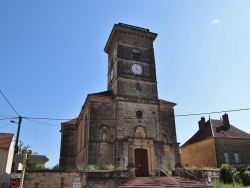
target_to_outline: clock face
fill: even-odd
[[[131,68],[133,73],[137,74],[141,74],[142,72],[142,67],[138,64],[133,64]]]

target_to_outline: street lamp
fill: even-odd
[[[15,142],[14,151],[13,159],[12,166],[12,171],[13,173],[15,168],[14,157],[17,153],[18,155],[18,144],[19,138],[20,130],[22,119],[22,118],[20,115],[19,118],[17,125],[18,123],[18,128]],[[17,123],[15,121],[12,120],[9,122],[13,123]]]

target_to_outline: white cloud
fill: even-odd
[[[216,19],[215,19],[211,21],[211,24],[215,25],[213,24],[219,24],[220,22],[220,20]]]

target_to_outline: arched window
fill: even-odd
[[[166,131],[163,131],[163,139],[164,143],[168,143],[168,140]]]
[[[108,127],[104,126],[103,126],[100,131],[101,131],[101,140],[107,142],[105,141],[109,141],[109,131]]]
[[[138,49],[134,49],[133,48],[132,53],[133,60],[139,61],[140,59],[140,51]]]

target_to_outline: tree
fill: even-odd
[[[46,169],[45,166],[45,164],[38,164],[36,163],[32,164],[28,162],[30,161],[27,161],[26,168],[28,170],[41,170]],[[19,152],[17,153],[21,154],[23,150],[25,150],[31,148],[31,146],[27,145],[26,147],[22,141],[20,141],[19,144]],[[38,155],[38,152],[33,152],[32,155]]]

